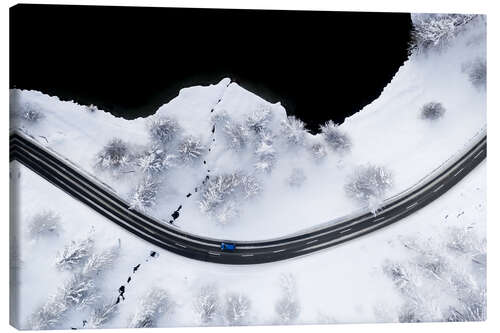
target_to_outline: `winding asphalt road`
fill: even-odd
[[[428,180],[395,197],[386,201],[376,215],[367,212],[326,223],[317,228],[281,238],[259,241],[226,241],[236,244],[236,250],[232,252],[220,251],[221,240],[196,236],[129,208],[129,204],[99,182],[83,173],[66,161],[45,148],[28,136],[20,132],[13,132],[10,137],[10,161],[16,160],[64,191],[108,219],[137,236],[161,248],[188,258],[222,264],[257,264],[283,260],[304,255],[331,247],[375,231],[390,225],[417,211],[438,198],[455,185],[486,158],[486,135],[472,145],[470,149],[459,158],[440,170]]]

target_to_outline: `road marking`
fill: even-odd
[[[176,243],[174,244],[180,247],[185,248],[186,248],[186,246],[178,243]]]
[[[436,192],[444,186],[442,183],[440,186],[433,190],[433,192]]]
[[[251,257],[255,254],[243,254],[240,256],[245,257]]]
[[[375,222],[379,220],[385,219],[385,217],[380,217],[376,219],[375,218],[373,222]]]
[[[317,240],[313,240],[306,243],[307,244],[305,245],[310,244],[317,242],[319,240],[315,239]]]
[[[453,175],[456,176],[462,172],[463,170],[463,168],[461,168],[458,172]]]
[[[409,206],[406,207],[406,209],[409,209],[413,207],[418,204],[418,201],[414,203]]]
[[[284,249],[279,249],[281,250],[276,250],[272,252],[274,253],[278,253],[286,250]]]
[[[212,255],[218,256],[222,255],[220,253],[208,252],[208,253]]]
[[[353,228],[350,228],[340,231],[341,235],[342,234],[351,230]]]
[[[475,159],[484,151],[482,150],[477,154],[475,155],[473,159]]]

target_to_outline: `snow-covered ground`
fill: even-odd
[[[62,101],[35,91],[12,90],[13,128],[21,128],[32,135],[43,145],[53,150],[112,187],[123,197],[133,202],[137,187],[148,181],[155,186],[156,197],[144,207],[148,214],[166,221],[179,205],[184,205],[176,225],[183,230],[201,235],[226,239],[251,240],[282,236],[352,213],[364,205],[347,196],[344,187],[356,166],[369,164],[383,167],[392,174],[392,186],[382,196],[389,197],[408,188],[466,146],[471,138],[486,127],[486,90],[472,78],[474,68],[485,64],[486,50],[485,18],[478,17],[442,50],[411,55],[378,99],[346,120],[337,129],[346,134],[351,142],[350,148],[344,150],[328,144],[324,134],[312,135],[301,130],[300,123],[287,121],[286,110],[279,104],[271,104],[227,79],[207,87],[198,86],[183,89],[175,99],[160,108],[154,116],[132,120],[120,119],[95,108]],[[98,155],[113,138],[120,138],[125,144],[127,155],[116,170],[110,171],[109,165],[98,167]],[[149,130],[153,122],[166,118],[175,122],[178,130],[170,141],[157,145]],[[421,107],[430,102],[438,102],[445,110],[444,116],[434,121],[421,119]],[[241,184],[223,184],[236,171],[240,177],[232,181],[249,184],[253,189],[242,194],[222,195],[210,191],[224,186],[238,192]],[[141,160],[151,161],[159,150],[169,158],[153,176],[141,168]],[[179,148],[188,137],[199,141],[200,156],[188,161]],[[331,112],[335,112],[334,92],[332,92]],[[208,174],[212,179],[207,185],[201,183]],[[217,129],[212,133],[214,123]]]
[[[474,136],[486,127],[486,93],[484,85],[486,46],[485,18],[477,16],[455,37],[427,52],[412,54],[378,99],[337,127],[329,127],[315,136],[303,131],[301,122],[287,117],[286,110],[279,104],[271,104],[227,79],[211,86],[186,88],[149,118],[132,120],[119,119],[99,110],[32,91],[11,90],[12,128],[20,128],[42,144],[108,185],[138,208],[169,223],[173,211],[182,205],[176,227],[199,235],[230,239],[253,240],[286,235],[350,213],[369,204],[348,197],[345,187],[357,166],[369,164],[390,175],[392,186],[373,189],[379,200],[403,191],[463,149]],[[10,175],[14,207],[11,255],[17,326],[24,328],[80,328],[84,327],[173,326],[242,324],[480,320],[485,320],[486,166],[484,162],[442,197],[404,220],[371,234],[318,253],[281,262],[251,266],[230,266],[194,261],[163,251],[119,228],[17,162],[12,162]],[[421,119],[423,105],[434,115],[439,119]],[[114,306],[121,285],[125,285],[124,299]]]
[[[119,304],[117,316],[102,327],[121,327],[128,326],[141,298],[153,287],[165,289],[169,296],[169,311],[164,315],[159,315],[155,326],[202,325],[194,306],[197,294],[204,285],[214,286],[220,307],[210,325],[226,324],[226,294],[243,293],[250,301],[249,311],[242,324],[262,324],[283,323],[276,311],[277,304],[283,297],[282,283],[283,275],[290,275],[295,282],[294,299],[300,306],[297,317],[289,323],[320,323],[333,322],[344,323],[386,321],[398,321],[398,308],[406,299],[397,292],[390,278],[384,274],[383,269],[387,262],[406,262],[414,254],[404,246],[413,242],[430,242],[434,247],[450,241],[449,232],[455,227],[461,230],[469,230],[480,239],[485,238],[486,207],[486,168],[484,163],[440,199],[402,221],[380,231],[319,253],[287,261],[253,266],[229,266],[193,261],[156,248],[117,227],[15,161],[10,178],[18,184],[18,202],[21,207],[18,218],[19,256],[17,288],[18,294],[19,326],[27,328],[31,317],[72,275],[71,271],[59,271],[55,265],[57,253],[66,245],[85,238],[90,234],[95,241],[96,252],[121,242],[120,253],[113,265],[93,280],[99,288],[95,295],[102,297],[101,302],[113,303],[118,295],[117,289],[121,284],[126,284],[125,301]],[[35,215],[48,209],[59,215],[62,231],[58,237],[48,237],[34,240],[28,236],[28,227]],[[73,308],[66,319],[56,324],[56,328],[82,327],[82,320],[89,320],[89,308],[77,311]],[[430,301],[447,304],[453,304],[444,297],[447,289],[441,288]],[[151,250],[159,251],[157,259],[149,256]],[[133,275],[132,268],[140,263],[142,267]],[[474,283],[484,284],[484,275]],[[133,276],[130,284],[125,283],[128,276]],[[471,272],[465,264],[461,269]]]

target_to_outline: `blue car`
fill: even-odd
[[[222,242],[221,245],[221,251],[234,251],[235,249],[235,244]]]

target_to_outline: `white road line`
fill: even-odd
[[[186,248],[186,246],[178,243],[176,243],[174,244],[180,247],[185,248]]]
[[[437,188],[432,191],[435,192],[436,192],[444,186],[442,183],[441,185],[437,187]]]
[[[306,243],[307,244],[311,244],[316,242],[319,240],[315,239],[317,240],[313,240]]]
[[[218,256],[222,255],[220,253],[208,252],[208,253],[212,255]]]
[[[276,250],[272,252],[274,253],[278,253],[286,250],[284,249],[279,249],[281,250]]]
[[[255,254],[243,254],[240,256],[245,257],[251,257]]]
[[[477,154],[475,155],[473,159],[475,159],[484,151],[482,150]]]
[[[458,172],[453,175],[456,176],[462,172],[463,170],[463,168],[461,168]]]
[[[380,217],[378,218],[373,220],[373,222],[375,222],[379,220],[385,219],[385,217]]]
[[[413,207],[418,204],[418,201],[414,203],[409,206],[406,207],[406,209],[409,209]]]
[[[353,228],[350,228],[340,231],[341,235],[342,234],[351,230]]]

